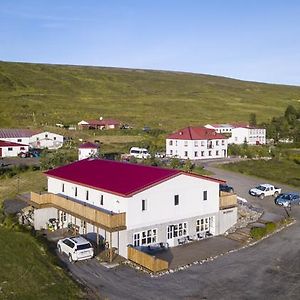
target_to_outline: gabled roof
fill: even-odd
[[[28,145],[17,143],[8,141],[4,141],[0,140],[0,147],[26,147],[24,146],[28,147]]]
[[[0,128],[0,139],[7,138],[23,138],[30,137],[41,132],[42,131],[27,129],[12,129]]]
[[[187,127],[167,136],[168,139],[192,140],[201,140],[222,139],[228,139],[224,135],[217,133],[214,129],[210,129],[205,127]]]
[[[82,149],[98,149],[99,147],[99,145],[94,143],[88,142],[86,142],[82,144],[77,148]]]
[[[161,168],[115,161],[98,159],[84,159],[65,166],[61,167],[45,172],[46,175],[52,177],[100,190],[125,197],[129,197],[139,192],[182,174],[193,176],[206,180],[218,182],[219,183],[223,181],[210,177],[187,173],[178,170]]]

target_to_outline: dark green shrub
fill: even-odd
[[[266,227],[255,227],[251,229],[250,233],[252,238],[256,240],[258,240],[262,238],[262,237],[266,235]]]

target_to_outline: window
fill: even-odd
[[[186,236],[187,234],[187,223],[185,222],[183,223],[176,224],[172,225],[169,225],[167,228],[167,239],[173,239],[171,238]]]
[[[203,191],[203,199],[204,201],[207,200],[207,191]]]
[[[38,142],[39,138],[39,137],[37,137],[36,139]]]
[[[198,147],[198,141],[194,141],[194,146],[197,147]]]
[[[177,139],[175,142],[175,146],[179,145],[177,143]]]
[[[66,212],[61,212],[61,222],[65,222],[67,220],[67,216]]]
[[[217,139],[216,144],[217,147],[219,145],[219,141]]]
[[[100,197],[100,205],[103,205],[104,203],[104,196],[102,194]]]
[[[207,217],[207,218],[198,219],[196,223],[196,232],[204,232],[209,231],[210,223],[210,218]]]
[[[216,150],[216,156],[219,156],[219,152],[220,151]]]
[[[22,142],[22,139],[17,139],[17,142]]]
[[[141,232],[135,233],[133,235],[133,244],[134,246],[147,245],[152,244],[157,242],[157,229],[150,229]]]
[[[45,138],[48,138],[48,134],[45,134]]]
[[[146,204],[146,200],[143,199],[142,202],[142,211],[145,211],[147,209]]]
[[[222,139],[222,145],[226,144],[225,143],[224,139],[223,141]]]
[[[212,156],[212,151],[210,149],[208,152],[209,157],[210,156]]]
[[[76,198],[78,194],[78,190],[76,186],[75,188],[75,196]]]
[[[86,200],[89,200],[89,192],[90,191],[86,190]]]
[[[204,154],[204,151],[201,151],[201,155],[203,158]]]
[[[66,191],[65,190],[65,186],[63,182],[62,187],[62,192]]]
[[[173,145],[173,141],[171,139],[169,142],[170,147],[171,146]]]
[[[25,150],[25,147],[20,147],[20,150]]]
[[[179,195],[174,195],[174,204],[175,206],[179,205]]]
[[[202,147],[205,146],[205,141],[201,141],[201,145]]]
[[[184,154],[185,157],[189,156],[188,155],[188,151],[185,151]]]
[[[56,137],[53,137],[54,140],[56,140]]]
[[[188,146],[188,141],[184,141],[184,145],[185,147]]]
[[[173,155],[173,150],[170,150],[170,155]]]
[[[196,157],[198,157],[198,152],[196,150],[194,153],[195,158]]]
[[[14,148],[10,147],[9,146],[8,151],[13,151],[13,149]]]

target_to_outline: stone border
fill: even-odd
[[[179,271],[185,270],[189,268],[194,265],[201,265],[205,263],[211,262],[218,258],[219,257],[232,253],[242,250],[246,248],[254,246],[260,242],[272,236],[286,228],[291,226],[295,224],[297,220],[293,219],[290,223],[284,225],[274,231],[270,233],[258,240],[248,243],[245,245],[241,247],[234,249],[228,251],[215,256],[206,258],[202,260],[196,261],[186,265],[178,267],[174,269],[169,269],[168,271],[164,271],[156,274],[150,271],[135,263],[128,260],[127,260],[122,264],[128,265],[133,268],[146,274],[150,275],[151,278],[158,278],[167,275],[172,274]]]

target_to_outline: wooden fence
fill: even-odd
[[[145,253],[138,250],[130,246],[128,248],[128,259],[139,265],[140,265],[149,270],[155,273],[161,271],[166,270],[170,267],[168,262]]]
[[[31,196],[30,201],[34,204],[36,204],[41,207],[46,206],[51,206],[66,212],[82,218],[86,221],[104,228],[110,231],[114,231],[126,229],[126,213],[107,213],[103,211],[99,210],[67,198],[57,195],[49,193],[39,194],[31,192]]]
[[[224,209],[237,206],[237,198],[236,194],[224,192],[221,191],[220,194],[220,209]]]

